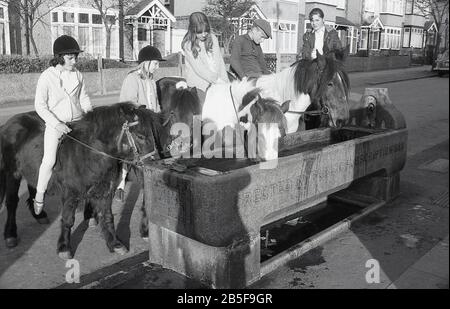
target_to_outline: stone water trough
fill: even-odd
[[[338,129],[323,128],[290,134],[280,141],[280,156],[275,169],[261,169],[259,164],[246,160],[218,159],[186,161],[187,168],[184,172],[176,171],[162,161],[146,166],[144,178],[145,188],[145,201],[149,216],[150,261],[200,281],[213,288],[242,288],[260,279],[272,267],[264,267],[260,261],[260,234],[263,227],[310,209],[327,199],[331,195],[345,189],[359,196],[365,196],[374,203],[383,204],[395,198],[399,192],[399,173],[405,165],[407,150],[407,131],[404,118],[389,100],[386,89],[368,89],[359,103],[351,107],[351,125]]]

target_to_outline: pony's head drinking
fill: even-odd
[[[283,102],[290,101],[290,107],[286,115],[288,123],[288,129],[287,133],[292,133],[297,131],[302,117],[306,114],[320,114],[321,125],[326,126],[337,127],[346,124],[349,118],[348,100],[349,86],[349,79],[343,68],[343,51],[339,56],[335,58],[331,55],[319,55],[315,60],[305,59],[300,60],[278,73],[260,77],[257,81],[256,86],[262,89],[262,96],[265,98],[273,98],[280,104]]]
[[[338,127],[339,128],[348,123],[349,117],[349,111],[348,100],[350,85],[349,79],[347,74],[344,70],[342,60],[336,58],[331,55],[323,56],[319,54],[316,60],[312,61],[312,66],[316,66],[314,75],[317,79],[314,86],[312,88],[310,94],[312,106],[322,112],[320,119],[320,126]]]

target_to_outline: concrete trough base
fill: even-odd
[[[220,289],[231,288],[241,288],[256,281],[260,277],[246,278],[246,274],[259,274],[260,265],[253,261],[259,261],[260,247],[260,239],[259,235],[249,235],[248,238],[234,243],[227,247],[216,247],[207,245],[150,222],[149,225],[149,235],[151,239],[149,253],[149,259],[151,263],[159,264],[163,267],[177,272],[193,279],[198,280],[207,286]]]
[[[331,195],[329,199],[360,207],[360,211],[294,246],[282,252],[262,263],[254,263],[260,260],[260,233],[246,237],[226,247],[216,247],[207,245],[150,222],[149,227],[150,244],[149,257],[150,262],[200,281],[207,286],[223,289],[234,288],[243,288],[250,285],[277,268],[336,237],[350,228],[353,223],[383,206],[387,203],[374,197],[355,194],[347,190]],[[314,205],[309,205],[303,209],[314,209]]]

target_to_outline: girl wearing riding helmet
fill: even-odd
[[[156,47],[150,46],[146,46],[139,51],[138,60],[138,66],[129,72],[124,81],[120,93],[120,101],[130,101],[138,106],[144,105],[149,109],[155,112],[160,112],[160,108],[158,100],[155,80],[153,79],[153,75],[159,67],[159,61],[167,61],[162,58],[160,51]]]
[[[159,61],[167,61],[162,58],[160,51],[156,47],[150,46],[146,46],[139,51],[138,60],[138,66],[129,72],[123,83],[120,94],[120,101],[129,101],[133,103],[137,106],[146,106],[146,108],[159,113],[161,110],[158,100],[156,83],[152,76],[159,67]],[[122,171],[122,178],[118,188],[118,198],[123,201],[126,177],[128,173],[128,167],[124,163]]]
[[[211,31],[210,24],[206,15],[201,12],[195,12],[190,15],[189,22],[188,31],[182,42],[182,46],[186,59],[186,79],[188,86],[197,88],[200,101],[204,101],[206,91],[211,84],[222,83],[228,83],[229,81],[224,61],[220,49],[218,39]]]
[[[50,67],[43,72],[40,76],[37,85],[35,99],[35,109],[37,113],[45,122],[44,145],[44,153],[39,171],[38,182],[36,188],[37,192],[34,201],[34,210],[36,214],[40,214],[44,206],[44,197],[56,158],[57,149],[59,141],[63,134],[68,134],[71,130],[65,123],[80,120],[85,113],[93,109],[89,97],[86,92],[83,76],[75,67],[78,56],[82,51],[75,39],[67,35],[64,35],[57,38],[53,45],[53,51],[54,57],[50,62]]]

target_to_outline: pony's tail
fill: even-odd
[[[2,137],[1,133],[0,136],[0,213],[2,212],[4,204],[3,203],[5,195],[6,187],[6,177],[5,173],[6,173],[5,169],[5,165],[3,157]]]

